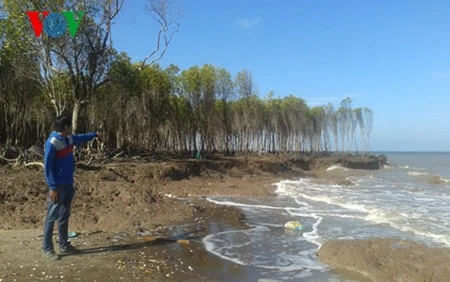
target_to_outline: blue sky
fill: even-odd
[[[450,1],[428,1],[344,0],[336,1],[314,0],[281,0],[277,1],[229,0],[225,1],[179,0],[181,11],[180,30],[175,36],[169,49],[160,63],[164,68],[173,62],[183,70],[195,65],[212,64],[226,69],[234,75],[245,67],[251,71],[260,96],[264,97],[271,90],[281,97],[291,94],[305,99],[310,106],[332,102],[337,106],[342,99],[348,96],[353,98],[352,107],[365,106],[374,110],[374,120],[370,150],[431,151],[450,151]],[[154,48],[157,26],[145,11],[145,0],[127,1],[112,31],[116,49],[127,52],[135,61],[141,60]]]

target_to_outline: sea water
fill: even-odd
[[[377,171],[348,170],[338,166],[331,166],[326,173],[342,173],[353,185],[346,186],[333,184],[324,180],[308,179],[286,180],[276,184],[276,197],[266,198],[245,198],[211,197],[208,201],[223,205],[240,207],[246,215],[249,229],[243,230],[229,230],[208,235],[203,241],[209,252],[225,260],[254,269],[260,281],[347,281],[330,271],[328,266],[320,262],[316,255],[318,250],[325,241],[338,239],[396,238],[416,241],[431,246],[450,247],[450,153],[386,153],[389,165]],[[294,220],[301,221],[304,231],[289,231],[284,228],[285,222]]]

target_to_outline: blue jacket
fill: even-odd
[[[57,184],[73,184],[73,177],[75,166],[74,167],[73,151],[73,147],[91,140],[97,137],[97,133],[79,134],[75,134],[64,137],[54,131],[50,135],[46,142],[45,147],[44,167],[46,180],[50,189],[55,190]]]

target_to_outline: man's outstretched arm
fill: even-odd
[[[90,141],[98,136],[98,133],[96,132],[90,132],[92,133],[82,134],[75,134],[71,135],[73,139],[73,145],[76,146],[80,144],[85,143],[89,141]]]

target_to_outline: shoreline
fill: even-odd
[[[152,228],[157,226],[175,224],[191,217],[192,209],[173,200],[173,197],[188,197],[209,195],[252,196],[273,196],[273,184],[286,179],[298,179],[306,177],[319,178],[334,174],[320,172],[338,162],[346,162],[353,166],[381,165],[385,160],[374,157],[353,156],[343,160],[341,156],[307,157],[287,157],[263,156],[261,157],[217,157],[213,159],[178,159],[156,162],[152,162],[144,158],[139,159],[119,158],[109,163],[86,166],[82,163],[78,165],[74,176],[76,193],[72,208],[71,227],[82,231],[103,230],[115,230],[120,231],[138,228]],[[45,214],[45,205],[47,189],[41,167],[0,167],[0,229],[13,229],[40,228]],[[337,174],[327,179],[339,183],[344,180]]]
[[[304,160],[273,158],[254,158],[210,160],[176,160],[158,163],[123,160],[96,166],[78,168],[75,177],[76,193],[69,231],[74,231],[78,234],[75,245],[86,251],[101,246],[115,250],[86,255],[94,267],[82,263],[81,259],[74,257],[62,258],[75,265],[75,269],[88,268],[89,277],[95,280],[96,265],[107,263],[102,268],[109,273],[128,279],[152,277],[156,279],[165,279],[186,278],[198,281],[220,281],[209,268],[234,269],[251,280],[257,275],[245,266],[240,266],[207,252],[200,239],[218,230],[211,230],[211,225],[220,228],[247,228],[245,215],[239,207],[220,205],[205,201],[207,196],[273,197],[277,182],[290,179],[313,178],[319,181],[330,181],[343,185],[353,185],[344,179],[346,173],[364,174],[368,171],[348,171],[336,170],[326,171],[331,165],[327,160],[323,163],[309,162],[306,170]],[[6,274],[1,279],[8,279],[21,272],[27,275],[34,275],[30,269],[41,267],[39,235],[45,209],[44,204],[46,188],[41,169],[20,168],[16,169],[0,168],[0,198],[2,213],[0,213],[1,254],[3,258],[16,257],[7,261],[0,261]],[[434,257],[450,257],[449,249],[434,249],[409,241],[399,242],[409,247],[400,249],[388,249],[390,239],[375,239],[326,242],[317,252],[318,259],[330,266],[332,272],[346,278],[361,281],[383,281],[388,273],[395,273],[387,268],[385,263],[377,267],[373,266],[387,256],[392,258],[390,265],[398,265],[405,255],[416,261],[438,265]],[[142,245],[139,234],[148,234],[168,237],[181,233],[198,228],[197,237],[186,246],[176,243],[156,245]],[[419,273],[426,281],[437,281],[449,273],[450,265],[441,265],[442,274],[424,271],[418,266],[403,264],[404,273]],[[130,258],[144,255],[151,258],[147,262],[142,258],[122,264],[130,267],[126,270],[120,265],[121,255]],[[66,277],[80,278],[79,273],[66,269],[62,271]],[[190,265],[196,271],[180,266],[181,260]],[[19,264],[28,264],[28,270],[23,271]],[[372,248],[383,251],[365,254]],[[202,258],[195,261],[189,258],[193,255]],[[129,246],[141,246],[130,251]],[[400,250],[403,256],[395,255]],[[136,275],[138,269],[144,271]]]

